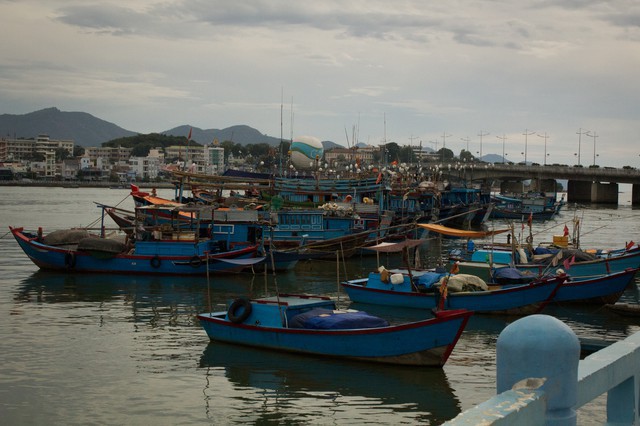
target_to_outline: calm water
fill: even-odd
[[[126,189],[0,188],[0,416],[3,424],[241,424],[439,424],[495,394],[495,343],[501,330],[516,318],[474,316],[444,369],[399,368],[283,354],[210,342],[194,317],[197,313],[222,307],[227,299],[238,295],[258,296],[274,290],[329,294],[348,304],[337,290],[336,262],[305,263],[275,278],[248,274],[212,278],[210,285],[211,299],[209,303],[206,278],[129,277],[125,276],[55,274],[39,272],[6,232],[9,225],[49,231],[76,226],[100,226],[99,211],[93,201],[130,208],[134,205]],[[631,208],[623,193],[619,207],[581,206],[575,213],[582,221],[582,247],[618,247],[630,239],[640,240],[640,211]],[[566,321],[579,337],[618,339],[640,330],[638,320],[619,317],[599,307],[554,308],[544,311]],[[376,268],[376,257],[357,258],[340,267],[340,278],[353,278]],[[533,226],[540,239],[562,233],[563,224],[575,215],[568,209],[553,222]],[[422,314],[372,306],[355,306],[374,314],[400,319],[417,319]],[[603,418],[601,400],[580,411],[580,424],[595,423]],[[423,246],[423,256],[428,262],[455,243],[431,241]],[[637,284],[623,295],[624,301],[639,301]],[[390,268],[401,265],[398,257],[383,257],[380,262]],[[169,198],[173,192],[166,190],[159,193]]]

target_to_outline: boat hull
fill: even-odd
[[[183,275],[205,275],[209,273],[227,273],[238,272],[250,266],[248,264],[255,258],[257,251],[257,245],[208,256],[188,255],[147,254],[143,255],[129,254],[120,254],[109,256],[98,256],[94,253],[54,247],[43,244],[25,234],[19,229],[12,228],[11,231],[19,245],[32,262],[42,270],[62,271],[69,273],[101,273],[136,274]]]
[[[599,304],[612,304],[617,302],[626,288],[633,280],[638,269],[629,269],[620,272],[600,277],[575,281],[569,280],[563,283],[559,288],[553,300],[555,302],[573,302]]]
[[[453,311],[449,314],[431,319],[399,325],[375,328],[326,330],[268,327],[245,323],[233,323],[225,318],[226,312],[198,314],[200,322],[210,339],[244,345],[305,354],[400,365],[441,366],[446,362],[470,316],[470,312]]]
[[[449,293],[444,302],[444,309],[465,309],[480,313],[515,315],[524,315],[539,312],[551,300],[559,286],[565,278],[558,277],[538,283],[508,286],[499,289],[488,291],[478,291]],[[437,307],[441,297],[439,292],[424,293],[412,291],[397,291],[392,289],[393,284],[389,284],[389,289],[371,287],[367,285],[367,279],[362,279],[341,283],[351,300],[355,302],[382,305],[421,309],[432,309]]]

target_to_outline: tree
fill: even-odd
[[[454,158],[454,152],[447,148],[442,148],[437,151],[438,158],[440,159],[440,160],[445,162],[450,161]]]
[[[475,161],[475,158],[471,152],[464,149],[462,149],[459,157],[460,161],[464,161],[471,162]]]
[[[85,148],[79,145],[74,145],[73,152],[73,156],[75,157],[79,157],[85,154]]]
[[[55,158],[56,162],[60,162],[63,161],[69,157],[69,152],[67,149],[63,148],[56,148],[54,152],[55,152]]]

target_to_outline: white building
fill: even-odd
[[[160,168],[160,164],[159,157],[131,157],[129,160],[129,165],[132,172],[135,172],[136,179],[140,180],[145,179],[153,179],[157,178]]]

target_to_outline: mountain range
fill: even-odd
[[[96,117],[86,112],[67,112],[51,107],[22,115],[6,114],[0,114],[0,137],[31,139],[43,134],[48,135],[51,139],[62,140],[73,140],[75,144],[85,147],[96,147],[105,142],[124,137],[134,136],[140,133],[122,128],[114,124]],[[264,134],[258,130],[247,125],[237,125],[221,129],[202,129],[186,125],[182,125],[171,129],[156,132],[162,134],[187,137],[191,130],[191,140],[203,144],[208,144],[216,140],[221,141],[231,141],[242,145],[264,143],[274,146],[278,145],[282,139]],[[489,154],[482,157],[483,161],[499,163],[503,161],[501,155]],[[321,141],[325,150],[333,148],[344,148],[344,146],[331,141]],[[433,151],[427,147],[426,151]]]
[[[75,144],[85,147],[96,147],[105,142],[124,137],[134,136],[140,133],[128,130],[84,112],[66,112],[53,107],[21,115],[7,114],[0,115],[0,135],[9,138],[35,138],[43,133],[56,140],[73,140]],[[238,125],[220,129],[202,129],[187,125],[183,125],[174,128],[156,132],[162,134],[187,137],[191,130],[191,140],[203,144],[212,143],[216,139],[221,142],[230,141],[244,145],[250,144],[265,143],[276,147],[282,139],[263,134],[258,130],[246,125]],[[322,141],[325,149],[342,146],[330,141]]]

